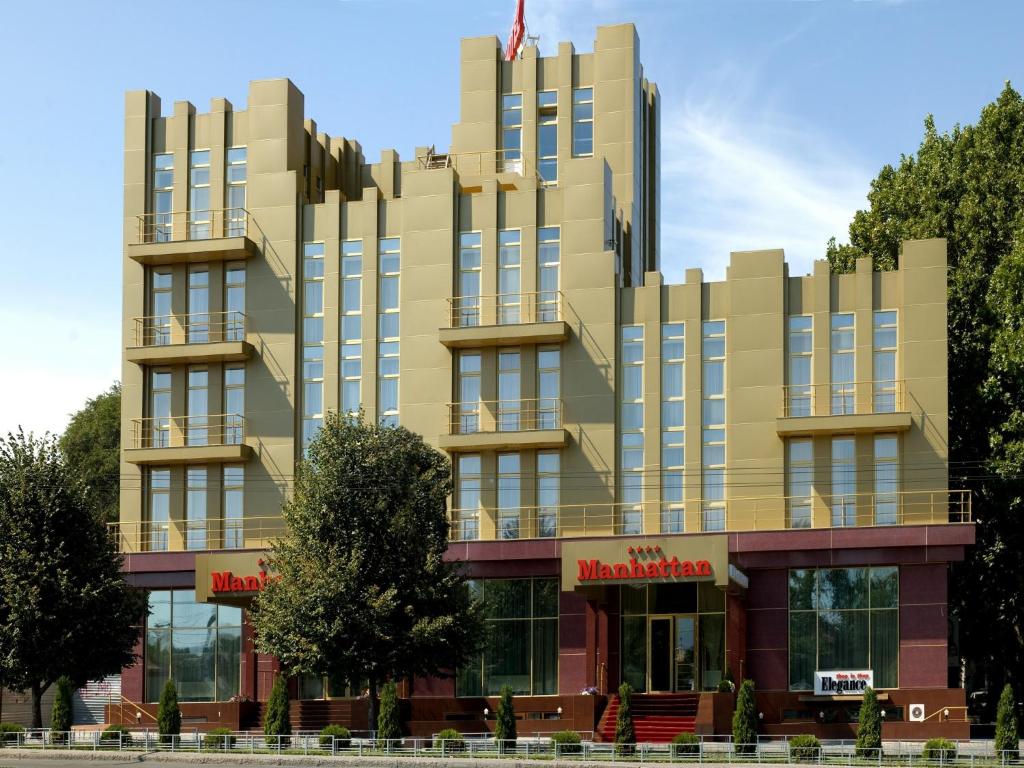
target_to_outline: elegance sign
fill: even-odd
[[[623,539],[575,541],[563,541],[561,547],[561,561],[562,589],[568,591],[576,588],[608,584],[666,582],[713,581],[720,586],[728,585],[728,545],[726,536],[684,536],[643,539]]]
[[[836,671],[815,671],[814,676],[814,695],[832,696],[837,695],[851,695],[855,696],[862,695],[867,687],[873,687],[873,670],[838,670]]]

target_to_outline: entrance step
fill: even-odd
[[[633,719],[637,742],[660,743],[670,742],[675,735],[685,732],[693,733],[701,693],[676,693],[674,694],[634,694],[631,699]],[[620,699],[617,695],[612,695],[599,723],[598,734],[603,742],[613,742]]]

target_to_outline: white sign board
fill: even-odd
[[[867,687],[873,687],[873,670],[831,670],[829,671],[815,671],[814,676],[814,694],[822,696],[848,695],[853,696],[861,696]]]

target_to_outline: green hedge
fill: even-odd
[[[700,754],[700,739],[696,734],[687,732],[682,732],[673,737],[671,744],[672,755],[676,757],[686,755],[696,755]]]
[[[347,728],[338,724],[330,724],[320,731],[320,747],[323,749],[332,749],[332,745],[336,745],[339,750],[351,747],[351,733]]]
[[[101,740],[117,742],[119,738],[122,746],[130,745],[132,740],[130,731],[127,725],[110,725],[101,734]]]
[[[236,741],[236,737],[229,728],[223,727],[218,727],[207,732],[205,739],[206,745],[211,748],[222,749],[229,749],[234,748]]]
[[[551,736],[552,743],[556,746],[556,752],[558,755],[579,754],[582,752],[581,737],[578,732],[570,730],[554,732]]]
[[[957,744],[947,739],[939,738],[933,738],[925,742],[923,753],[924,759],[929,760],[952,762],[957,758]]]
[[[801,734],[793,737],[789,739],[789,747],[791,760],[812,760],[817,759],[820,754],[821,744],[819,740],[816,736],[809,734]]]
[[[445,753],[461,752],[465,750],[465,742],[461,733],[455,729],[451,728],[447,728],[439,732],[434,738],[434,745],[439,748],[443,749]]]
[[[4,723],[0,722],[0,748],[6,743],[13,744],[17,742],[17,734],[25,731],[24,726],[14,723]]]

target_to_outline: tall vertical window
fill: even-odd
[[[161,448],[170,446],[171,412],[171,398],[172,376],[169,370],[152,370],[150,377],[150,423],[145,447]]]
[[[726,521],[725,479],[726,475],[726,434],[725,429],[726,413],[725,374],[726,328],[725,320],[703,322],[702,355],[702,475],[703,491],[702,526],[705,531],[725,531]]]
[[[891,413],[897,410],[896,353],[897,349],[897,311],[874,311],[873,316],[873,411],[877,413]]]
[[[520,229],[499,230],[498,277],[498,324],[516,324],[521,322],[521,250]]]
[[[169,242],[173,236],[173,189],[174,169],[173,154],[169,153],[153,155],[153,174],[152,191],[153,197],[152,214],[153,218],[152,225],[147,232],[147,239],[156,242]]]
[[[520,456],[517,452],[497,455],[497,509],[498,537],[502,539],[518,539],[520,535],[521,487],[521,471]]]
[[[787,415],[793,417],[806,417],[812,415],[812,393],[811,380],[813,345],[813,336],[812,317],[808,315],[788,316],[788,370]]]
[[[684,356],[685,352],[684,325],[680,323],[662,324],[661,360],[662,364],[662,404],[661,408],[662,436],[661,456],[662,470],[661,476],[662,490],[661,531],[667,533],[684,532],[684,450],[685,442],[684,419]]]
[[[378,245],[379,297],[378,302],[378,418],[380,423],[387,426],[397,426],[399,422],[400,321],[399,314],[400,280],[400,238],[380,238]]]
[[[539,290],[537,304],[537,322],[550,322],[559,320],[560,252],[560,227],[543,227],[538,229],[538,282]]]
[[[247,147],[232,147],[227,150],[226,178],[227,188],[227,208],[225,219],[227,237],[246,235],[246,195],[247,173]]]
[[[188,274],[189,282],[187,330],[187,338],[189,343],[205,343],[210,341],[209,288],[209,268],[205,265],[190,266]]]
[[[521,151],[522,147],[522,94],[503,94],[502,101],[501,126],[502,130],[502,161],[500,165],[501,170],[509,172],[521,173],[522,169]]]
[[[189,213],[190,239],[208,239],[212,236],[210,202],[210,150],[198,150],[190,152],[189,183]]]
[[[855,437],[835,437],[832,441],[832,464],[831,469],[832,479],[831,520],[833,527],[856,526],[856,462]]]
[[[223,548],[228,549],[235,549],[244,547],[244,465],[224,465],[223,470],[222,490],[223,496]]]
[[[593,141],[594,137],[593,124],[594,108],[592,87],[573,89],[573,113],[572,117],[573,127],[573,157],[589,156],[593,154]]]
[[[171,269],[165,267],[151,270],[150,275],[151,292],[150,299],[150,312],[149,331],[151,343],[155,345],[171,345],[172,309],[172,298],[173,282]]]
[[[893,525],[897,523],[898,507],[899,460],[898,454],[899,446],[897,435],[876,435],[874,441],[874,525]]]
[[[456,527],[454,534],[457,540],[475,540],[479,538],[479,520],[481,505],[481,461],[479,455],[459,454],[457,468],[457,484],[455,505],[456,513],[454,522]]]
[[[537,536],[542,537],[553,537],[557,535],[557,525],[560,500],[560,454],[556,451],[543,451],[537,453]]]
[[[537,421],[536,428],[541,429],[555,429],[561,427],[560,374],[560,348],[556,346],[538,347],[537,356],[538,395],[537,410]]]
[[[224,443],[228,445],[238,445],[242,443],[244,435],[245,401],[245,368],[241,364],[224,367]]]
[[[304,243],[303,256],[303,360],[302,445],[304,450],[317,434],[323,419],[324,332],[323,293],[325,247],[323,243]]]
[[[498,396],[497,413],[498,431],[516,431],[522,428],[521,375],[521,356],[518,349],[499,349],[498,354],[498,375],[497,388]]]
[[[342,413],[348,414],[357,413],[361,407],[362,337],[361,321],[362,265],[362,240],[350,240],[341,243],[341,352],[340,356],[341,374],[341,401]]]
[[[244,341],[245,337],[245,321],[244,323],[246,270],[244,262],[228,262],[225,266],[224,305],[225,312],[224,331],[224,341]]]
[[[644,414],[643,381],[644,346],[643,325],[622,326],[621,358],[622,364],[622,382],[620,414],[621,432],[621,522],[623,534],[635,534],[642,533],[643,516],[642,511],[644,475],[644,437],[643,430]]]
[[[459,434],[468,434],[475,433],[480,430],[481,396],[481,356],[479,352],[473,351],[463,351],[459,353],[458,364],[458,421],[457,428]]]
[[[170,470],[165,468],[151,468],[148,473],[148,489],[149,493],[148,506],[148,540],[146,544],[151,551],[163,551],[168,549],[168,534],[170,514]]]
[[[787,522],[789,528],[812,528],[813,477],[814,473],[813,441],[809,439],[793,439],[788,442],[786,475],[787,481]]]
[[[205,368],[190,367],[188,371],[187,416],[186,444],[190,446],[204,446],[209,444],[209,371]]]
[[[537,135],[538,157],[538,171],[542,184],[552,185],[557,182],[557,91],[542,91],[538,93],[538,116]]]
[[[836,313],[831,315],[831,414],[836,415],[853,414],[855,410],[855,352],[854,313]]]
[[[186,549],[191,550],[201,550],[206,549],[207,543],[207,469],[203,466],[188,466],[186,470]]]
[[[456,321],[459,327],[480,326],[481,254],[482,236],[480,232],[465,232],[460,234],[459,251],[459,288],[457,309],[452,319]]]

